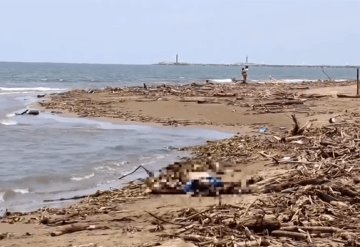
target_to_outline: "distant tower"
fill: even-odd
[[[178,54],[176,54],[176,60],[175,64],[178,64],[179,63],[178,58]]]
[[[248,56],[246,56],[246,64],[248,64]]]

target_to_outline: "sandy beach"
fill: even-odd
[[[272,83],[258,84],[216,84],[208,83],[179,86],[163,85],[157,86],[77,90],[51,95],[39,101],[39,109],[61,115],[101,119],[118,123],[147,124],[159,126],[198,128],[210,128],[234,133],[234,137],[197,147],[189,147],[194,156],[170,165],[157,177],[149,178],[143,182],[136,181],[119,190],[99,192],[63,209],[43,209],[30,213],[7,212],[0,220],[0,246],[76,246],[80,247],[103,246],[294,246],[358,246],[360,204],[359,196],[360,187],[358,177],[360,170],[356,165],[358,161],[360,124],[359,98],[339,98],[337,94],[356,95],[356,86],[354,82],[308,82],[295,84]],[[183,193],[183,184],[202,175],[220,177],[224,185],[219,191],[201,196],[190,196]]]

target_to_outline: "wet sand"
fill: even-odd
[[[289,149],[275,143],[272,136],[287,137],[293,128],[292,113],[303,124],[310,120],[313,128],[332,126],[328,119],[334,118],[337,123],[356,123],[360,114],[358,99],[336,97],[337,93],[355,93],[356,87],[354,83],[340,83],[265,84],[208,84],[181,86],[169,86],[140,88],[111,88],[87,91],[77,90],[55,95],[40,102],[42,109],[60,114],[102,119],[121,123],[152,124],[176,127],[180,126],[213,128],[239,134],[232,139],[207,144],[193,149],[194,158],[183,161],[184,169],[197,167],[214,172],[214,165],[219,164],[224,172],[222,178],[224,182],[241,184],[244,193],[221,196],[221,205],[232,205],[239,208],[239,214],[247,213],[255,200],[268,200],[268,194],[260,189],[260,185],[255,182],[254,187],[248,186],[244,187],[245,181],[261,177],[261,181],[280,179],[294,169],[293,165],[279,163],[275,166],[271,164],[282,155],[291,155]],[[146,183],[135,183],[122,190],[100,193],[64,209],[44,209],[28,214],[11,213],[3,219],[0,225],[0,246],[193,246],[200,242],[187,240],[175,233],[179,230],[174,217],[182,210],[191,209],[199,211],[214,205],[219,205],[219,197],[193,197],[186,195],[172,194],[168,195],[147,193],[152,186],[161,182],[156,178]],[[54,236],[59,231],[71,225],[85,227],[80,231]],[[272,239],[273,246],[279,243],[291,243],[288,238]],[[265,135],[259,132],[260,127],[267,127]],[[152,215],[157,215],[168,222],[161,222]],[[329,244],[340,243],[329,240]],[[298,246],[307,243],[299,241]],[[274,182],[263,183],[268,186]],[[297,153],[297,145],[293,151]],[[317,238],[312,236],[316,244]]]

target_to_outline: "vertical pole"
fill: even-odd
[[[359,85],[359,68],[357,68],[357,95],[359,95],[359,88],[360,90]]]

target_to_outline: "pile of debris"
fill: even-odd
[[[109,87],[104,89],[80,90],[74,90],[67,92],[51,95],[49,100],[39,102],[40,105],[47,109],[58,111],[64,110],[78,115],[82,117],[100,117],[119,118],[128,121],[155,122],[167,125],[212,124],[208,121],[198,121],[166,119],[143,115],[125,110],[123,110],[119,107],[119,103],[130,101],[144,102],[163,101],[191,102],[197,104],[224,104],[234,106],[244,107],[249,110],[249,114],[257,114],[287,112],[308,113],[311,105],[309,102],[325,97],[329,97],[331,95],[303,94],[305,89],[329,86],[344,86],[349,85],[349,82],[311,82],[304,82],[296,85],[289,83],[264,83],[238,84],[234,83],[226,84],[219,84],[205,83],[199,84],[195,83],[184,85],[154,85],[143,87],[127,87],[123,88]]]
[[[247,205],[221,205],[221,199],[218,205],[201,210],[189,208],[156,216],[159,224],[171,224],[177,226],[173,232],[159,235],[168,238],[181,238],[195,243],[200,246],[279,246],[303,246],[309,244],[320,246],[360,246],[360,170],[358,166],[360,159],[360,125],[355,123],[340,123],[318,128],[304,128],[301,135],[282,137],[275,136],[257,137],[235,137],[225,141],[213,142],[206,146],[195,149],[199,156],[211,157],[216,160],[227,159],[252,159],[255,152],[269,160],[269,166],[286,167],[286,172],[280,175],[254,181],[257,199],[252,203]],[[169,172],[173,180],[175,172]],[[290,133],[296,134],[294,130]]]

